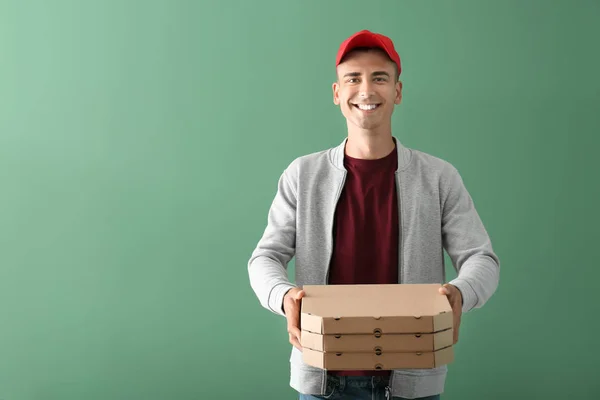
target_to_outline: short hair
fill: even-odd
[[[390,62],[392,62],[395,73],[395,80],[398,81],[399,79],[398,67],[396,64],[389,56],[384,50],[378,47],[372,47],[364,46],[362,47],[358,47],[354,48],[345,54],[340,61],[340,63],[344,62],[350,55],[354,53],[371,52],[371,51],[378,52],[385,56]]]

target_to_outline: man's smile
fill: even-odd
[[[370,104],[351,104],[355,107],[361,110],[366,111],[370,111],[374,110],[380,106],[380,104],[374,103]]]

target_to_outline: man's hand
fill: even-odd
[[[453,317],[454,322],[453,327],[453,332],[454,338],[453,342],[455,345],[458,341],[460,322],[461,322],[462,310],[463,301],[461,292],[456,286],[449,284],[444,284],[439,290],[440,294],[446,295],[452,308],[453,312]]]
[[[305,292],[298,288],[292,288],[285,294],[283,302],[283,307],[287,322],[287,328],[290,343],[301,351],[302,349],[300,338],[301,338],[300,323],[301,299],[305,296]]]

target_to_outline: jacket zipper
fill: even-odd
[[[398,212],[399,224],[398,226],[400,239],[399,244],[398,254],[399,258],[399,283],[403,283],[403,245],[404,241],[403,222],[403,217],[402,213],[403,207],[402,194],[400,178],[400,172],[396,171],[396,184],[397,200],[399,207]],[[392,399],[392,391],[394,379],[394,371],[391,371],[389,382],[385,389],[386,389],[386,399]]]
[[[400,173],[396,171],[396,181],[397,201],[399,206],[398,211],[398,226],[400,239],[399,244],[398,254],[399,258],[399,283],[403,283],[403,270],[404,272],[403,263],[403,253],[404,233],[402,228],[403,222],[402,210],[403,210],[402,194],[400,178]]]

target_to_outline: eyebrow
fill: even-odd
[[[385,76],[390,77],[390,75],[388,72],[384,71],[376,71],[371,74],[373,76]],[[361,76],[361,73],[357,72],[349,72],[344,75],[344,77],[356,77]]]
[[[375,76],[379,76],[384,75],[388,77],[390,77],[390,74],[388,72],[382,71],[376,71],[371,75]]]

